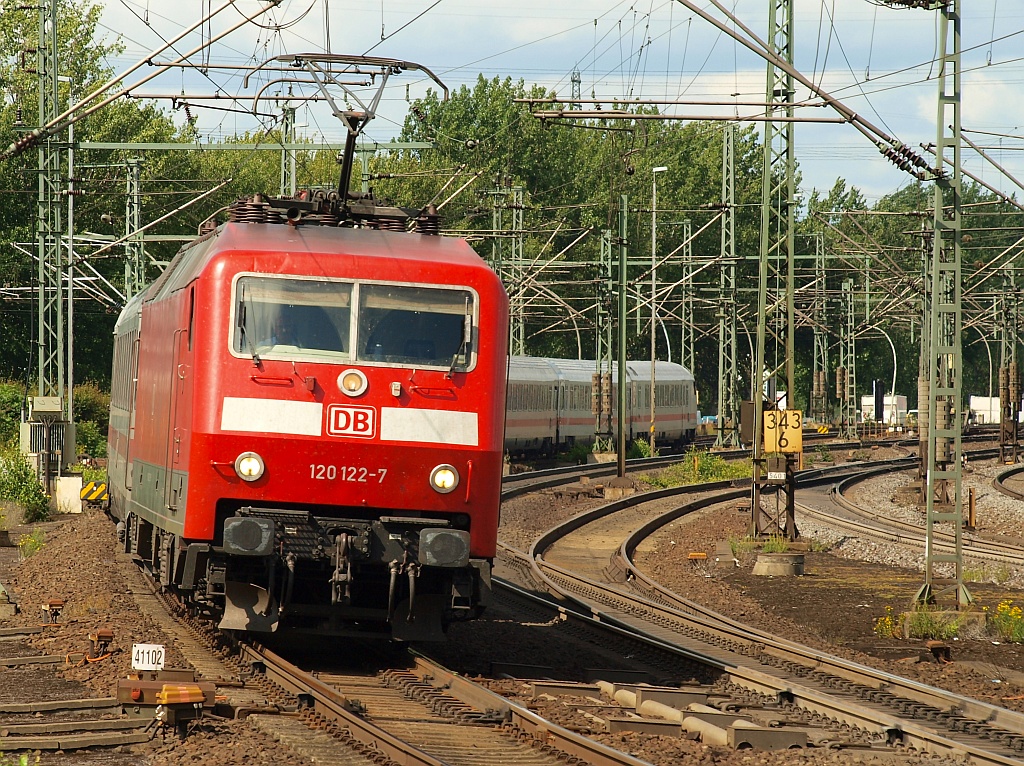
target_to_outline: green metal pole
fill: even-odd
[[[626,414],[627,400],[625,380],[626,372],[627,269],[627,195],[623,194],[619,196],[619,259],[618,310],[617,419],[617,473],[620,478],[625,477],[626,441]]]

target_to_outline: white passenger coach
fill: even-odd
[[[505,449],[511,453],[533,451],[551,452],[570,448],[576,444],[594,442],[595,416],[592,392],[596,364],[595,360],[578,360],[514,356],[510,358],[506,404]],[[655,367],[656,441],[660,444],[679,444],[692,440],[697,428],[697,400],[692,373],[680,365],[658,360]],[[627,401],[626,440],[647,436],[650,431],[650,384],[651,362],[635,361],[626,364]],[[612,426],[617,428],[618,388],[618,369],[613,363]]]

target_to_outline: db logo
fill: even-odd
[[[373,407],[340,405],[329,405],[327,416],[328,420],[327,431],[330,435],[368,438],[375,437],[376,413]]]

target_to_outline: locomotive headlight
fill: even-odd
[[[459,475],[454,466],[447,464],[441,464],[434,468],[430,475],[430,482],[433,489],[438,492],[444,494],[452,492],[459,485]]]
[[[362,394],[366,391],[368,384],[367,379],[363,372],[357,369],[348,369],[339,374],[337,384],[341,392],[351,397],[355,397]]]
[[[250,482],[258,480],[264,473],[265,467],[262,458],[257,454],[253,452],[242,452],[236,459],[234,463],[235,472],[242,480]]]

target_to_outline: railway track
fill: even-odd
[[[297,755],[331,766],[381,765],[478,766],[500,763],[540,766],[589,763],[601,766],[643,766],[643,762],[569,730],[449,672],[435,663],[403,653],[372,657],[379,642],[352,649],[355,669],[328,650],[301,667],[260,646],[235,646],[207,624],[183,613],[179,604],[168,597],[125,554],[115,558],[114,566],[124,569],[128,589],[141,612],[161,630],[189,664],[197,669],[198,680],[215,682],[218,700],[213,712],[222,717],[248,720],[250,725],[289,746]],[[57,696],[49,686],[26,689],[24,701],[10,699],[0,706],[0,747],[3,751],[48,750],[74,751],[84,763],[99,749],[177,737],[175,730],[161,729],[154,720],[125,716],[125,706],[114,699],[84,700],[69,695],[46,706],[39,699]],[[0,664],[37,675],[41,665],[62,665],[66,658],[32,654],[16,643],[24,636],[11,630],[11,636],[0,636]]]
[[[921,524],[898,519],[862,508],[846,499],[844,495],[853,485],[888,471],[915,467],[917,458],[908,459],[902,464],[894,464],[849,477],[836,483],[821,494],[813,504],[807,501],[807,494],[797,504],[797,509],[803,516],[864,538],[923,547],[926,535]],[[966,532],[963,539],[963,554],[972,561],[1004,564],[1016,567],[1024,567],[1024,549],[1011,542],[986,538]],[[954,551],[954,539],[952,534],[937,527],[933,532],[933,543],[939,551]],[[974,459],[993,458],[999,453],[995,450],[982,450],[970,453]],[[1021,469],[1013,469],[1003,473],[1002,477],[1019,473]],[[837,505],[843,513],[835,512]],[[997,488],[1002,485],[993,481]]]
[[[542,586],[580,611],[622,629],[643,634],[664,646],[671,646],[693,662],[702,662],[727,678],[730,685],[792,706],[792,712],[844,723],[878,741],[943,753],[955,753],[977,763],[1018,763],[1024,747],[1024,715],[825,655],[752,629],[665,591],[636,570],[630,556],[642,539],[671,520],[715,502],[730,502],[746,494],[746,490],[720,488],[717,495],[656,511],[643,510],[644,501],[667,504],[668,496],[635,496],[577,516],[538,539],[528,555],[507,548],[502,551],[503,566],[533,588]]]
[[[1024,473],[1024,465],[1018,465],[1008,468],[999,474],[993,479],[992,484],[995,489],[1001,493],[1016,500],[1024,500],[1024,479],[1021,478]]]
[[[379,674],[304,670],[263,647],[248,645],[241,649],[240,662],[253,668],[250,678],[260,680],[265,688],[272,687],[299,701],[298,716],[311,728],[322,731],[375,762],[411,766],[480,766],[484,764],[513,763],[525,766],[556,766],[567,763],[586,763],[601,766],[644,766],[644,762],[556,725],[520,705],[516,705],[473,682],[452,673],[422,656],[414,658],[410,667],[389,669]]]

